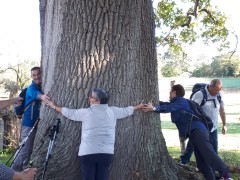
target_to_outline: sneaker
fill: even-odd
[[[188,164],[186,163],[180,162],[179,164],[182,166],[188,166]]]

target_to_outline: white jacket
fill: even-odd
[[[69,109],[64,107],[62,109],[62,114],[69,119],[76,121],[82,121],[82,131],[81,142],[78,155],[81,156],[89,154],[103,153],[112,154],[114,153],[115,133],[116,120],[119,119],[124,118],[133,114],[134,110],[134,106],[125,107],[127,108],[110,107],[106,104],[95,104],[90,106],[90,108],[73,109]]]

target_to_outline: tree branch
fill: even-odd
[[[198,13],[199,0],[196,0],[194,8],[194,16],[196,19],[198,15],[197,11]]]
[[[238,36],[239,35],[235,34],[235,32],[231,32],[235,37],[236,38],[236,42],[234,50],[232,51],[230,56],[229,59],[230,60],[235,53],[238,47]]]
[[[203,12],[207,13],[210,18],[216,23],[219,21],[216,20],[215,19],[212,15],[211,12],[206,9],[201,9],[200,12],[205,11]]]
[[[157,47],[161,46],[164,41],[167,41],[168,37],[169,37],[171,32],[174,28],[172,26],[171,29],[170,29],[168,34],[166,35],[162,41],[162,43],[160,43]]]
[[[188,19],[188,21],[186,23],[181,25],[181,27],[183,27],[188,26],[186,27],[190,28],[190,24],[192,19],[191,16],[187,15]],[[192,13],[188,13],[186,14],[190,14]]]
[[[195,17],[196,19],[198,15],[198,12],[199,0],[196,0],[195,3],[193,12],[188,12],[187,15],[188,21],[184,24],[181,25],[181,27],[183,27],[188,26],[186,27],[190,28],[190,24],[192,19],[191,15]]]

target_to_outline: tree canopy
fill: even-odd
[[[192,44],[200,39],[206,44],[211,43],[219,43],[218,49],[221,50],[224,48],[229,47],[229,41],[227,41],[227,36],[229,35],[229,31],[225,25],[227,18],[224,13],[218,10],[217,7],[213,7],[211,4],[211,0],[206,0],[202,1],[198,0],[181,0],[177,1],[173,0],[162,0],[158,5],[155,10],[156,20],[156,28],[160,31],[157,35],[157,40],[158,46],[166,46],[172,50],[173,52],[184,51],[183,44]]]
[[[196,68],[192,73],[192,76],[197,77],[239,77],[240,75],[240,60],[239,56],[235,55],[230,59],[229,58],[229,54],[224,54],[212,58],[213,61],[210,64],[204,63],[199,64]]]
[[[191,59],[186,52],[186,46],[190,46],[197,42],[202,41],[206,45],[210,45],[214,44],[220,52],[224,49],[229,48],[230,43],[228,39],[230,32],[226,25],[227,20],[227,16],[216,7],[211,4],[211,0],[206,0],[202,1],[198,0],[177,0],[179,1],[171,0],[163,0],[157,4],[157,8],[155,9],[156,35],[157,47],[161,47],[162,51],[160,57],[161,69],[162,75],[166,77],[175,76],[181,74],[185,69],[185,72],[189,72],[189,68],[191,63]],[[172,58],[174,56],[170,62],[168,57],[166,59],[166,54],[172,54]],[[232,54],[233,55],[235,51],[233,49]],[[228,58],[231,59],[231,56]]]

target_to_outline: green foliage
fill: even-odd
[[[229,164],[236,167],[240,167],[240,152],[239,150],[225,151],[221,150],[219,153],[221,158],[228,164]]]
[[[171,48],[174,50],[166,52],[160,62],[161,66],[161,73],[163,77],[174,77],[179,75],[183,73],[184,72],[188,72],[189,66],[190,68],[189,62],[192,61],[186,58],[188,56],[182,52],[181,51],[179,52],[178,46]]]
[[[192,74],[193,77],[236,77],[240,76],[240,57],[235,55],[230,58],[230,56],[229,54],[225,54],[220,56],[214,57],[212,63],[209,65],[205,63],[202,64],[195,69]]]
[[[228,129],[227,133],[230,134],[237,134],[235,135],[239,134],[239,131],[240,123],[227,123],[227,127]],[[221,128],[222,128],[221,124],[218,125],[218,129],[221,133]]]
[[[7,163],[9,159],[15,151],[14,149],[10,148],[0,151],[0,161],[4,164],[6,164]],[[10,165],[13,159],[11,159],[8,165]]]
[[[156,26],[159,32],[156,39],[159,46],[166,46],[173,51],[184,51],[182,44],[183,45],[195,43],[197,39],[201,38],[206,45],[210,42],[214,43],[219,42],[219,50],[225,47],[228,47],[229,43],[227,40],[227,37],[229,33],[225,25],[227,19],[225,14],[221,13],[217,8],[212,6],[210,0],[199,0],[195,1],[191,0],[162,0],[158,5],[155,10],[156,20]]]
[[[172,58],[172,61],[166,63],[166,58],[162,56],[161,67],[161,72],[163,77],[168,77],[177,76],[185,72],[189,72],[189,59],[186,59],[187,55],[184,50],[185,45],[190,45],[194,43],[199,39],[200,39],[206,44],[214,43],[217,44],[219,50],[229,47],[229,43],[227,39],[229,32],[225,25],[227,19],[225,15],[216,8],[218,7],[213,7],[210,0],[193,0],[162,0],[158,5],[155,11],[155,17],[157,32],[156,41],[158,46],[164,47],[167,51],[178,57],[176,58]],[[219,70],[212,71],[212,68],[216,68],[213,63],[213,67],[209,67],[207,64],[203,64],[194,71],[194,77],[220,76],[221,77],[226,76],[230,76],[234,73],[235,78],[238,74],[234,72],[238,71],[229,66],[228,67],[224,66],[226,72],[219,73]],[[217,63],[216,65],[218,68],[219,66]]]
[[[179,75],[180,74],[178,70],[177,69],[170,65],[165,65],[161,68],[162,76],[165,77],[174,77]]]
[[[202,63],[200,67],[196,68],[192,73],[192,77],[207,77],[211,76],[211,68],[208,64]]]

